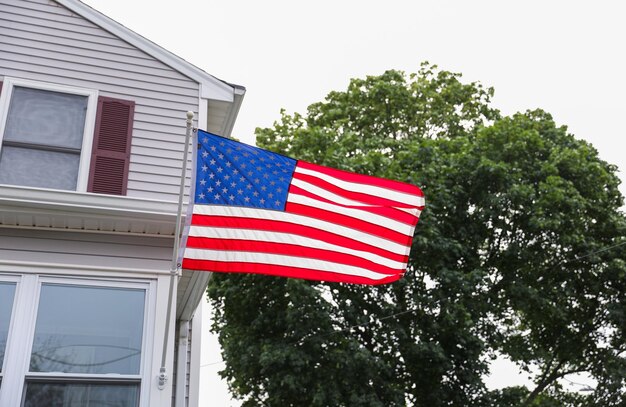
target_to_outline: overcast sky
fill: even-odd
[[[590,141],[598,150],[601,158],[620,167],[622,180],[626,179],[626,141],[623,121],[626,116],[626,23],[626,3],[621,1],[535,0],[516,1],[488,0],[385,0],[326,0],[306,1],[278,0],[252,1],[179,0],[172,2],[158,2],[146,0],[84,0],[89,5],[220,79],[246,87],[247,92],[232,136],[253,144],[254,127],[270,127],[284,107],[289,113],[304,112],[309,104],[322,100],[330,90],[344,90],[351,78],[380,74],[390,68],[416,73],[421,61],[431,61],[446,70],[462,73],[465,81],[478,81],[495,89],[494,105],[506,115],[538,107],[550,112],[558,124],[567,126],[576,137]],[[202,357],[205,364],[220,359],[213,350],[211,355]],[[202,371],[216,372],[220,365],[208,365]],[[230,405],[225,401],[210,404],[220,406]],[[626,194],[624,183],[620,190]]]

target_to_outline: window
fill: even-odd
[[[97,102],[97,91],[5,78],[2,90],[2,101],[0,108],[2,115],[2,143],[0,147],[0,183],[14,185],[67,190],[86,190],[89,171],[89,162]]]
[[[0,280],[0,347],[4,336],[7,350],[0,390],[0,404],[30,406],[53,405],[58,407],[85,405],[114,405],[120,407],[135,407],[140,405],[141,385],[145,381],[147,352],[150,331],[147,316],[149,305],[150,284],[125,282],[74,279],[23,275],[18,283]],[[11,312],[14,296],[16,305]],[[14,324],[9,331],[10,323]]]
[[[16,284],[12,282],[0,281],[0,387],[2,383],[3,365],[6,345],[12,313],[14,298]]]
[[[119,195],[126,194],[135,103],[131,101],[99,96],[96,90],[78,88],[5,77],[0,84],[0,184]]]

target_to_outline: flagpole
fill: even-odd
[[[172,259],[170,270],[170,276],[169,291],[166,315],[166,319],[162,354],[161,365],[158,380],[158,389],[163,390],[167,381],[166,360],[167,355],[170,326],[170,321],[172,318],[172,307],[175,285],[179,272],[180,265],[178,262],[178,255],[180,242],[182,211],[186,176],[187,160],[191,136],[194,113],[189,110],[186,114],[187,118],[186,123],[186,134],[182,166],[180,187],[176,221],[175,236]]]

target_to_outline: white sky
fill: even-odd
[[[538,108],[551,112],[558,124],[567,125],[571,133],[594,144],[603,159],[620,167],[622,180],[626,180],[626,142],[623,121],[626,116],[626,23],[626,3],[618,0],[542,0],[509,1],[495,0],[385,0],[325,0],[307,1],[277,0],[253,1],[180,0],[168,3],[145,0],[83,0],[89,5],[220,79],[245,86],[247,91],[233,135],[252,145],[254,128],[271,126],[279,117],[279,109],[303,113],[309,104],[322,100],[330,90],[345,90],[350,78],[380,74],[390,68],[416,73],[421,61],[428,60],[446,70],[462,73],[464,81],[476,81],[495,88],[494,105],[506,114]],[[212,383],[220,365],[208,365],[202,371],[211,375],[202,379]],[[228,406],[227,399],[213,392],[210,405]],[[203,364],[220,360],[217,352],[211,346]],[[626,184],[620,190],[626,195]]]

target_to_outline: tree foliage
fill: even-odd
[[[536,110],[504,117],[490,105],[493,92],[477,83],[463,83],[460,76],[425,64],[412,76],[396,71],[351,81],[346,91],[331,92],[324,101],[310,105],[305,115],[284,113],[272,128],[257,129],[257,143],[263,147],[318,164],[420,184],[428,200],[413,242],[407,275],[396,283],[376,287],[312,282],[253,275],[215,275],[208,290],[216,314],[212,329],[218,333],[226,366],[222,372],[235,396],[244,399],[244,405],[297,406],[509,406],[550,406],[623,405],[626,394],[626,289],[626,224],[616,167],[604,162],[590,144],[571,135],[544,111]],[[507,355],[533,378],[534,387],[488,391],[483,380],[495,355]],[[559,379],[582,371],[598,381],[592,394],[569,394],[562,389]]]

